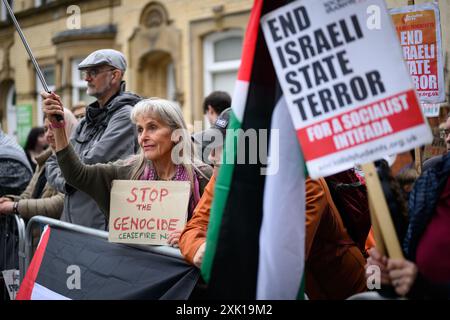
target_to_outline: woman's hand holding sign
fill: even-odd
[[[176,230],[171,233],[168,238],[168,244],[173,247],[178,247],[179,241],[182,231],[183,230]]]

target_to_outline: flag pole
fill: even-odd
[[[50,91],[40,68],[30,48],[20,27],[10,6],[7,0],[2,0],[14,24],[16,29],[18,32],[24,46],[33,64],[37,74],[41,82],[43,87],[46,92],[50,93]]]
[[[369,192],[368,193],[368,197],[370,213],[370,218],[371,218],[373,234],[375,239],[375,245],[378,251],[381,255],[386,255],[386,246],[384,242],[383,235],[382,237],[380,226],[376,215],[375,214],[374,200],[372,198]]]
[[[415,148],[415,168],[419,176],[422,172],[422,154],[420,146],[419,148]]]
[[[362,168],[365,174],[365,177],[371,212],[371,216],[375,218],[372,222],[372,226],[374,230],[374,234],[383,239],[380,248],[384,252],[383,244],[390,258],[394,258],[399,259],[403,258],[403,254],[397,236],[390,213],[375,166],[373,162],[362,165]]]
[[[29,56],[34,67],[38,77],[44,89],[47,93],[51,93],[46,82],[40,67],[39,66],[24,35],[16,18],[11,7],[10,6],[7,0],[2,0],[7,10],[16,29]],[[63,120],[62,116],[60,115],[56,115],[56,119],[59,121]]]

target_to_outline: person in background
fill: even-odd
[[[450,151],[450,114],[449,114],[444,126],[445,142],[446,142],[447,152]]]
[[[132,110],[131,119],[137,129],[140,148],[140,153],[128,159],[106,164],[99,164],[87,165],[82,163],[69,142],[65,131],[58,125],[55,131],[56,151],[59,166],[67,182],[79,190],[91,195],[101,209],[107,220],[109,220],[112,180],[144,180],[189,181],[191,186],[188,209],[188,220],[192,217],[193,212],[212,173],[211,167],[203,163],[195,157],[192,141],[186,127],[180,107],[174,102],[157,98],[141,100]],[[54,115],[58,114],[62,116],[61,105],[59,97],[53,96],[44,100],[44,110],[51,120],[52,126],[56,121]],[[178,246],[181,230],[176,230],[169,236],[168,244],[172,246]]]
[[[218,117],[223,111],[231,106],[231,98],[229,94],[223,91],[214,91],[205,98],[203,102],[203,108],[204,112],[209,122],[212,126],[216,121]]]
[[[136,129],[130,119],[132,107],[142,98],[125,90],[125,83],[123,79],[127,65],[125,57],[121,52],[110,49],[101,49],[90,54],[78,65],[78,69],[82,72],[84,79],[87,83],[87,94],[98,99],[86,107],[86,115],[80,122],[73,134],[70,141],[75,152],[84,164],[106,163],[134,155],[138,148]],[[90,194],[80,191],[64,179],[55,156],[51,156],[46,165],[46,174],[49,184],[56,189],[65,194],[63,215],[60,220],[106,231],[108,224],[105,216]],[[43,92],[41,94],[44,100],[58,99],[58,105],[63,106],[58,96]],[[53,123],[57,126],[63,124]],[[47,105],[43,104],[44,110]]]
[[[365,190],[365,186],[360,183],[353,168],[326,178],[319,178],[318,180],[306,179],[306,210],[305,267],[305,291],[311,300],[326,299],[340,300],[345,299],[353,295],[367,290],[364,270],[365,260],[364,253],[366,240],[371,227],[367,196]]]
[[[71,108],[71,112],[72,112],[76,119],[80,120],[85,117],[86,109],[87,106],[85,102],[84,101],[80,101]]]
[[[438,155],[430,158],[425,161],[424,162],[422,166],[422,171],[425,171],[432,167],[440,161],[444,155],[450,151],[450,113],[445,123],[443,123],[438,127],[442,128],[442,130],[444,133],[444,137],[446,145],[446,152],[442,155]]]
[[[415,299],[432,298],[450,299],[450,153],[446,153],[434,166],[423,172],[416,181],[410,195],[408,206],[409,224],[403,242],[404,259],[391,259],[382,255],[375,247],[369,251],[370,256],[367,261],[366,268],[373,266],[379,266],[381,273],[381,283],[385,285],[392,285],[398,295]]]
[[[44,127],[35,127],[31,129],[28,135],[24,149],[31,167],[34,173],[37,164],[36,157],[42,153],[48,146],[44,133]]]
[[[7,194],[13,194],[17,195],[23,192],[32,177],[32,172],[30,164],[24,151],[14,138],[5,134],[0,128],[0,196]]]
[[[210,125],[213,126],[215,125],[219,115],[226,109],[230,108],[231,104],[231,98],[226,92],[220,91],[214,91],[204,99],[203,105],[204,113],[207,118]],[[203,162],[211,165],[212,163],[209,162],[209,155],[213,150],[210,145],[202,143],[201,141],[205,141],[202,136],[204,132],[199,132],[192,135],[192,139],[196,144],[199,155]]]
[[[64,198],[64,194],[57,191],[48,184],[45,174],[45,163],[53,153],[56,146],[52,128],[49,120],[45,116],[44,123],[45,138],[50,147],[36,157],[37,166],[33,176],[25,191],[18,196],[14,195],[6,195],[0,198],[0,214],[19,214],[22,218],[29,219],[36,215],[40,215],[47,216],[52,218],[59,219],[63,210]],[[75,128],[78,122],[74,116],[69,110],[65,109],[64,111],[66,122],[66,133],[69,137]]]
[[[28,161],[25,153],[22,147],[17,143],[16,139],[4,133],[0,127],[0,199],[6,194],[12,194],[17,195],[23,192],[30,180],[32,175],[31,167]],[[0,213],[0,271],[14,269],[18,269],[19,265],[17,248],[19,243],[19,236],[15,221],[12,216],[4,216]],[[6,293],[6,288],[4,280],[0,273],[0,295],[2,292]],[[2,200],[0,200],[0,207]],[[5,289],[3,292],[1,288]]]
[[[418,177],[418,172],[414,169],[408,169],[400,173],[395,177],[399,184],[403,194],[405,201],[408,202],[410,191],[411,193],[414,183]]]

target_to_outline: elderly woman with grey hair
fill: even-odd
[[[55,127],[56,149],[59,166],[67,182],[76,188],[89,194],[97,203],[108,219],[109,218],[110,194],[113,180],[158,180],[189,181],[191,186],[188,213],[188,219],[190,218],[212,173],[212,168],[196,158],[192,141],[186,127],[181,110],[177,103],[159,98],[144,99],[134,106],[131,115],[131,120],[136,126],[140,148],[140,153],[127,159],[106,164],[84,165],[80,160],[69,143],[64,130],[64,122],[56,120],[55,115],[63,115],[61,99],[53,93],[49,98],[44,99],[44,112],[48,115]],[[177,246],[181,230],[177,230],[169,236],[168,245]],[[172,152],[175,147],[182,152]],[[176,154],[176,159],[171,155]]]

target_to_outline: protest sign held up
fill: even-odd
[[[430,130],[424,118],[406,66],[403,62],[402,52],[384,1],[376,0],[351,3],[340,8],[331,8],[323,1],[304,0],[291,3],[262,17],[263,30],[278,77],[289,108],[310,176],[314,178],[330,175],[360,164],[376,160],[385,155],[399,153],[430,142],[432,138]],[[367,24],[368,16],[367,9],[371,4],[381,8],[381,29],[368,29]]]
[[[390,11],[402,48],[404,59],[407,65],[420,100],[429,103],[437,103],[445,101],[445,87],[443,71],[441,35],[440,25],[439,8],[437,4],[431,3],[425,3],[404,7],[391,9]]]
[[[190,190],[190,186],[189,182],[181,181],[145,181],[123,180],[114,180],[111,195],[111,202],[109,226],[109,242],[144,244],[165,245],[171,232],[178,230],[182,230],[186,222]]]

